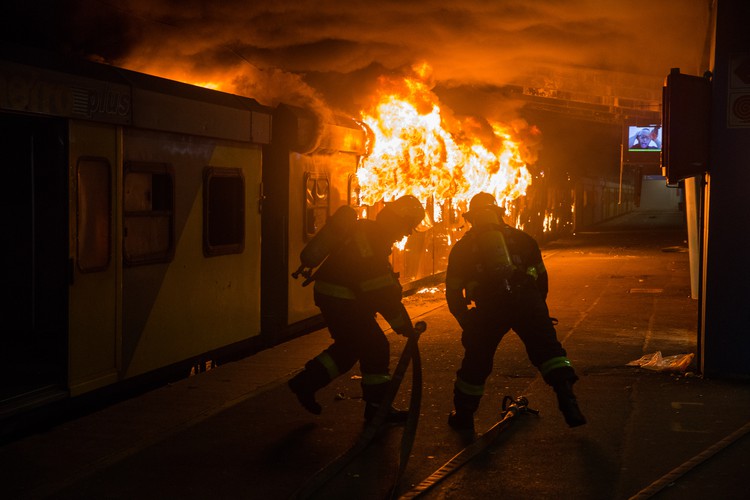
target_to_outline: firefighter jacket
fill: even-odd
[[[334,249],[316,272],[315,285],[315,293],[347,300],[357,301],[373,314],[380,313],[398,334],[409,335],[413,329],[409,316],[402,302],[402,288],[390,262],[390,257],[393,242],[386,238],[378,222],[365,219],[357,220],[351,233],[341,245]]]
[[[472,227],[454,246],[450,252],[446,278],[446,299],[450,311],[461,323],[468,311],[468,306],[472,301],[479,307],[492,307],[506,295],[523,291],[527,293],[531,290],[536,290],[544,302],[548,292],[548,278],[537,242],[529,235],[520,230],[502,223],[492,228],[502,232],[513,266],[512,273],[506,278],[500,279],[482,266],[484,260],[479,254],[478,240],[483,228]]]

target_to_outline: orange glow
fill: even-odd
[[[389,201],[405,194],[412,194],[424,203],[431,198],[436,204],[468,202],[473,195],[481,191],[492,193],[501,206],[524,195],[532,180],[522,154],[522,148],[510,126],[492,122],[490,141],[470,136],[471,127],[451,119],[443,113],[437,98],[424,80],[430,68],[423,64],[415,69],[420,78],[406,78],[401,82],[383,82],[382,88],[372,108],[361,113],[361,120],[372,133],[368,155],[362,158],[357,173],[360,190],[360,199],[363,204],[372,205],[381,200]]]
[[[240,93],[236,83],[237,78],[241,73],[236,67],[224,68],[206,66],[198,69],[193,65],[188,63],[179,57],[166,57],[155,50],[153,52],[132,54],[117,63],[123,67],[135,71],[167,79],[222,92],[235,93]]]

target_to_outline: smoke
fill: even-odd
[[[2,38],[69,52],[138,71],[244,94],[271,106],[280,102],[357,113],[379,77],[407,72],[415,62],[427,61],[432,67],[435,92],[450,102],[456,112],[497,119],[512,112],[500,89],[510,85],[585,94],[658,100],[664,78],[674,66],[686,73],[702,74],[711,0],[664,0],[642,4],[630,1],[572,0],[521,0],[407,1],[324,0],[313,2],[294,0],[226,0],[218,3],[206,0],[49,0],[43,1],[13,0],[3,21]]]

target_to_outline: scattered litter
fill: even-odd
[[[688,368],[694,357],[693,353],[673,355],[672,356],[662,357],[661,350],[654,353],[645,355],[638,359],[627,363],[627,366],[638,366],[642,368],[658,371],[672,371],[683,372]]]
[[[348,395],[343,392],[339,392],[335,394],[333,399],[336,401],[351,400],[357,400],[362,399],[361,395],[357,395],[353,396]]]

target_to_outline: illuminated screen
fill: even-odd
[[[662,129],[660,125],[634,126],[632,125],[628,127],[628,137],[627,148],[628,152],[636,153],[641,152],[660,152],[662,147]]]

